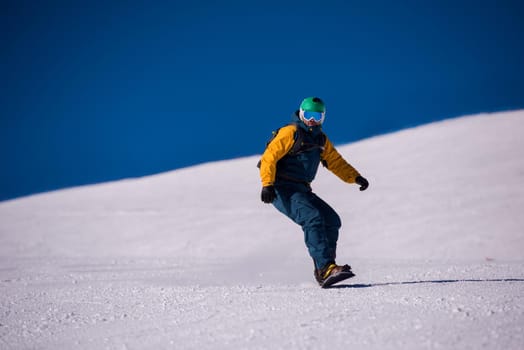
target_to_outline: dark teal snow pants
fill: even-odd
[[[301,226],[304,233],[304,239],[310,255],[314,261],[317,268],[322,268],[329,264],[335,262],[337,242],[341,223],[339,215],[325,202],[315,194],[311,190],[310,186],[306,184],[296,183],[275,184],[277,196],[273,204],[278,210],[287,216],[296,223]]]

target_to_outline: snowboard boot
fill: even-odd
[[[339,266],[332,262],[322,269],[315,269],[314,274],[317,281],[322,288],[326,288],[336,283],[341,281],[355,276],[355,274],[351,271],[351,267],[348,265]]]

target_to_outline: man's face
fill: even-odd
[[[310,120],[303,120],[304,124],[310,127],[321,125],[321,123],[316,121],[312,119]]]

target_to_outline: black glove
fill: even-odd
[[[369,185],[369,182],[363,177],[359,175],[359,176],[356,177],[355,181],[358,185],[362,186],[360,188],[360,191],[363,191],[367,189]]]
[[[271,186],[266,186],[262,188],[261,195],[261,200],[265,203],[271,203],[275,200],[276,196],[276,192],[275,191],[274,186],[270,185]]]

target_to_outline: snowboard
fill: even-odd
[[[350,270],[348,271],[342,271],[336,274],[330,276],[324,281],[323,282],[321,286],[323,288],[328,288],[332,286],[334,284],[353,277],[356,275]]]

